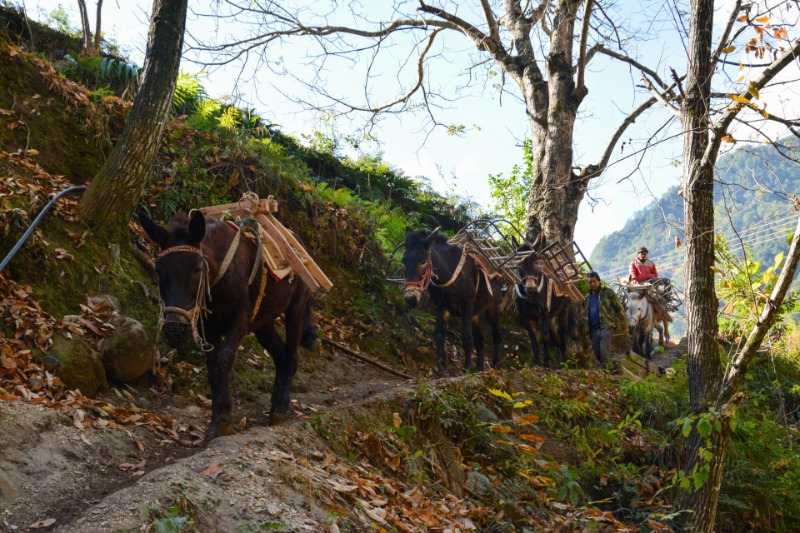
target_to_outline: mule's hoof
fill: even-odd
[[[206,443],[210,442],[214,439],[218,437],[230,435],[234,434],[234,427],[232,423],[219,423],[215,425],[213,424],[209,426],[205,433],[204,439]]]
[[[269,416],[269,424],[272,426],[281,425],[289,419],[289,412],[282,413],[272,412]]]

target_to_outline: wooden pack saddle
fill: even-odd
[[[262,256],[274,276],[280,279],[292,273],[298,276],[307,284],[311,291],[315,292],[321,288],[328,292],[334,285],[307,252],[305,248],[297,239],[274,215],[278,209],[278,202],[271,196],[266,199],[260,199],[254,193],[246,193],[240,201],[229,204],[205,207],[198,209],[206,216],[226,220],[239,221],[250,217],[257,221],[260,235],[258,240],[262,243]]]

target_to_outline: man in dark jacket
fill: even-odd
[[[614,291],[607,287],[601,286],[600,278],[598,272],[589,272],[588,279],[590,289],[586,296],[586,306],[587,312],[586,317],[589,326],[593,351],[601,367],[605,368],[611,351],[613,332],[618,323],[618,317],[624,313],[622,306]]]

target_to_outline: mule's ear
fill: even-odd
[[[429,246],[434,242],[441,228],[442,227],[438,226],[433,230],[432,230],[425,240],[426,245]]]
[[[156,223],[143,211],[138,211],[135,216],[150,239],[162,249],[166,248],[166,245],[168,237],[168,231]]]
[[[411,227],[407,226],[406,225],[405,234],[407,236],[414,231]]]
[[[198,246],[205,236],[206,228],[206,221],[202,212],[198,211],[194,211],[189,222],[189,245]]]

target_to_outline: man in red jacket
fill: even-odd
[[[650,260],[648,258],[648,249],[643,246],[639,250],[636,258],[631,262],[629,270],[629,279],[638,283],[642,283],[652,279],[659,277],[655,264]]]
[[[648,249],[643,246],[638,250],[637,257],[631,262],[629,270],[629,281],[639,284],[650,284],[654,285],[655,289],[667,311],[675,312],[680,304],[679,298],[674,293],[671,282],[668,278],[661,278],[654,263],[648,259]]]

